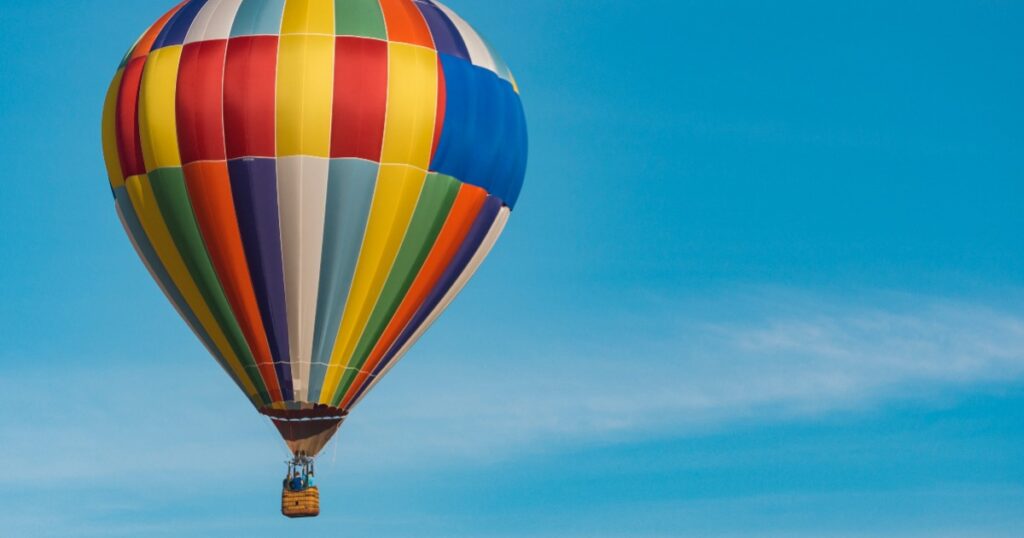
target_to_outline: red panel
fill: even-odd
[[[131,60],[125,67],[117,97],[117,105],[115,114],[116,138],[123,175],[127,178],[132,176],[146,173],[138,123],[138,102],[142,76],[146,58],[142,57]]]
[[[431,162],[433,162],[439,143],[444,122],[447,98],[444,72],[439,54],[437,71],[438,75],[438,85],[437,106],[435,120],[434,135],[430,157]]]
[[[177,83],[176,106],[179,145],[183,164],[203,160],[224,160],[226,156],[224,141],[223,112],[223,74],[227,40],[216,40],[189,44],[183,48]]]
[[[412,0],[379,0],[384,17],[388,35],[388,40],[419,45],[433,49],[434,45],[429,28],[422,14]]]
[[[229,303],[255,359],[262,377],[272,398],[276,401],[283,400],[253,286],[236,217],[227,163],[223,161],[213,162],[198,162],[184,166],[186,186],[205,245]]]
[[[388,59],[387,43],[382,41],[355,37],[338,37],[336,41],[334,94],[332,127],[331,158],[354,157],[376,161],[380,160],[386,110]]]
[[[278,36],[248,36],[229,39],[224,75],[224,131],[228,158],[247,157],[275,157],[276,70],[277,66]]]

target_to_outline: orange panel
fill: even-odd
[[[424,18],[412,0],[379,0],[383,12],[389,41],[406,43],[423,46],[433,50],[434,46],[430,31]]]

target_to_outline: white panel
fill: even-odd
[[[329,159],[303,156],[277,158],[279,208],[280,213],[291,367],[296,400],[304,401],[308,393],[308,373],[311,360],[320,272],[329,167]]]
[[[205,40],[205,34],[212,18],[220,4],[222,0],[209,0],[199,11],[193,21],[184,39],[184,44],[188,44]]]
[[[510,213],[510,208],[503,207],[476,252],[450,289],[426,319],[403,346],[363,393],[358,400],[350,405],[350,410],[360,403],[373,389],[376,385],[405,355],[448,307],[471,279],[492,250],[507,224]]]
[[[212,40],[229,39],[235,18],[243,0],[220,0],[216,10],[211,17],[208,28],[205,33],[205,40]]]
[[[185,44],[202,41],[226,39],[230,36],[232,25],[242,0],[209,0],[200,10],[188,32],[184,41]]]
[[[495,71],[499,77],[509,82],[514,86],[516,86],[512,75],[508,67],[500,56],[490,44],[483,40],[489,51],[493,62],[495,65]]]
[[[476,31],[464,20],[449,8],[439,2],[435,2],[438,8],[442,10],[450,19],[465,42],[468,51],[473,64],[490,70],[498,74],[498,69],[491,55],[490,49]]]

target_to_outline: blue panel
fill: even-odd
[[[154,50],[165,47],[183,44],[187,34],[200,10],[205,5],[207,0],[191,0],[174,15],[171,18],[161,31],[156,39],[152,48]]]
[[[285,400],[293,400],[285,289],[277,191],[276,162],[271,158],[254,159],[245,158],[228,161],[233,201],[252,282],[279,383]]]
[[[440,54],[446,87],[445,114],[439,144],[430,168],[434,171],[452,176],[461,181],[482,187],[489,193],[502,199],[513,208],[523,183],[527,153],[526,127],[520,98],[511,85],[489,70],[475,66],[464,60],[445,54]]]
[[[330,162],[323,245],[312,358],[313,362],[310,373],[308,401],[318,401],[339,328],[361,248],[366,224],[369,216],[379,168],[378,164],[360,159],[335,159]]]
[[[231,37],[250,35],[279,35],[282,23],[285,4],[285,0],[244,0],[241,5],[234,21],[231,33]]]
[[[120,210],[129,233],[137,246],[140,254],[152,270],[155,278],[167,292],[170,299],[212,354],[216,360],[237,385],[244,392],[244,386],[234,373],[223,356],[214,344],[212,339],[202,326],[170,277],[148,239],[143,229],[125,188],[120,186],[114,192],[116,203]]]

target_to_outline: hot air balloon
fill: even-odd
[[[502,233],[524,181],[527,149],[525,118],[515,79],[491,46],[458,15],[436,0],[186,0],[157,20],[122,59],[107,93],[103,118],[104,153],[117,214],[141,259],[178,313],[255,408],[274,423],[293,455],[293,466],[307,469],[357,403],[388,373],[465,286]],[[286,515],[316,515],[315,490],[285,509]]]

